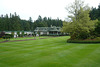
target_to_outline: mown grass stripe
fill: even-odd
[[[96,67],[99,67],[100,65],[100,56],[99,58],[100,54],[100,47],[98,47],[94,49],[88,54],[90,55],[88,55],[81,60],[80,61],[79,63],[74,66],[78,66],[76,67],[83,65],[82,67],[95,67],[96,64]]]
[[[0,46],[0,66],[3,67],[70,67],[91,66],[93,65],[93,67],[98,67],[100,66],[99,61],[100,63],[100,51],[99,53],[100,49],[100,44],[83,44],[79,43],[81,44],[74,43],[76,44],[72,43],[66,43],[66,39],[70,38],[68,37],[55,37],[57,38],[42,39],[26,41],[15,42],[1,43]]]

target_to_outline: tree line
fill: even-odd
[[[36,19],[33,23],[31,16],[30,18],[29,16],[29,20],[22,20],[19,15],[16,14],[16,12],[13,14],[11,14],[11,12],[9,17],[7,13],[6,15],[1,15],[0,18],[0,31],[35,31],[33,30],[37,27],[50,27],[51,25],[59,27],[62,27],[63,25],[63,21],[58,18],[56,19],[51,19],[50,17],[46,17],[42,18],[39,14],[37,21]]]
[[[96,20],[97,18],[100,22],[100,5],[99,3],[98,8],[93,8],[92,6],[92,10],[90,12],[90,16],[91,20]]]

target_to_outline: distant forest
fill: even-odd
[[[22,20],[19,15],[16,14],[16,12],[13,14],[10,13],[10,17],[9,18],[8,14],[4,15],[1,15],[0,20],[0,31],[35,31],[33,30],[37,27],[50,27],[51,25],[59,27],[62,27],[63,25],[63,21],[59,19],[52,19],[48,17],[49,18],[46,17],[42,18],[39,14],[37,21],[36,19],[33,23],[32,20],[32,19],[33,18],[29,17],[29,20]]]

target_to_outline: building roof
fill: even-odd
[[[33,32],[31,31],[0,31],[1,32]]]
[[[60,32],[61,31],[61,27],[51,26],[53,27],[38,27],[34,30],[35,32],[42,31],[44,32],[49,31],[59,31]]]

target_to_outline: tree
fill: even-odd
[[[1,31],[0,33],[0,37],[1,39],[4,35],[5,37],[5,32]]]
[[[12,31],[20,31],[21,29],[20,18],[21,17],[17,16],[16,12],[14,16],[13,14],[11,20],[12,27]]]
[[[98,21],[96,25],[95,31],[98,37],[99,36],[100,38],[100,21]]]
[[[98,10],[98,19],[100,22],[100,5],[99,3]]]
[[[90,16],[91,20],[96,20],[96,19],[100,20],[100,5],[98,5],[98,8],[93,8],[93,6],[90,12]]]
[[[29,23],[31,32],[33,29],[33,28],[32,25],[33,27],[32,19],[33,18],[29,17]]]
[[[98,21],[91,21],[89,17],[89,12],[90,10],[88,6],[84,6],[84,2],[83,2],[79,0],[75,0],[75,2],[70,6],[70,10],[68,10],[70,14],[71,12],[72,15],[68,17],[71,18],[72,22],[62,24],[64,25],[63,28],[63,32],[65,32],[70,33],[71,37],[71,39],[87,39],[85,38],[89,37],[89,33],[93,30],[94,30],[95,26],[94,27],[95,23],[96,22]]]
[[[4,15],[1,15],[0,20],[0,31],[23,31],[21,30],[28,31],[32,31],[37,27],[50,27],[51,25],[59,27],[62,27],[62,20],[57,19],[53,19],[45,17],[43,19],[40,15],[36,21],[34,21],[34,24],[31,17],[29,17],[29,20],[24,20],[20,19],[20,17],[21,16],[17,15],[16,11],[14,14],[11,14],[11,12],[9,17],[8,14]]]
[[[91,20],[96,20],[98,17],[98,10],[96,8],[92,8],[92,11],[90,11],[90,16]]]
[[[6,14],[5,19],[5,23],[6,27],[5,31],[9,31],[10,29],[10,25],[9,27],[10,23],[9,19],[8,14]]]
[[[71,14],[73,14],[68,17],[72,19],[72,21],[74,21],[78,20],[78,17],[77,17],[79,13],[79,11],[82,7],[84,9],[88,9],[88,8],[87,4],[86,6],[84,6],[84,2],[80,0],[75,0],[75,2],[73,2],[70,6],[66,7],[66,10]]]
[[[38,21],[41,22],[42,20],[42,18],[39,14],[38,19]]]
[[[24,30],[27,31],[31,30],[30,29],[30,26],[29,22],[25,22]]]

